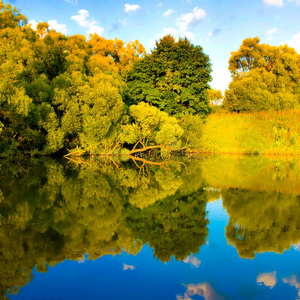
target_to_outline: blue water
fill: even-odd
[[[38,300],[73,299],[103,299],[107,300],[138,299],[188,300],[195,299],[299,299],[300,291],[300,248],[294,247],[280,255],[275,253],[266,253],[256,254],[255,259],[246,259],[240,258],[235,248],[227,243],[225,235],[225,228],[229,218],[222,206],[222,199],[207,205],[209,224],[209,234],[206,244],[202,246],[199,253],[192,254],[183,262],[172,259],[168,263],[164,263],[154,258],[152,249],[145,245],[137,255],[129,255],[125,253],[116,256],[108,255],[101,257],[94,261],[87,258],[77,261],[66,260],[53,267],[48,267],[47,273],[40,273],[33,269],[33,280],[21,289],[17,295],[6,295],[11,299],[19,300],[24,299]]]

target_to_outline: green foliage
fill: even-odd
[[[224,107],[231,112],[235,111],[240,112],[249,112],[267,110],[279,110],[295,108],[299,107],[300,92],[299,88],[300,76],[300,55],[292,48],[290,48],[286,45],[277,47],[266,44],[259,44],[259,38],[252,38],[245,39],[237,52],[233,52],[229,61],[229,69],[232,75],[232,81],[229,86],[229,88],[225,93]]]
[[[180,39],[176,43],[173,37],[168,35],[156,42],[156,48],[148,55],[146,55],[141,59],[134,63],[133,68],[128,71],[125,77],[127,83],[133,100],[137,103],[142,101],[147,102],[172,115],[179,115],[184,112],[194,114],[207,115],[209,111],[207,95],[208,83],[211,79],[211,67],[208,56],[204,54],[201,47],[192,45],[187,39]]]
[[[99,151],[101,147],[107,148],[111,148],[116,141],[116,134],[117,128],[123,114],[123,104],[120,92],[120,83],[111,76],[100,73],[94,76],[87,76],[75,71],[70,74],[63,74],[56,78],[54,82],[55,89],[53,102],[61,118],[61,123],[59,127],[63,134],[68,148],[80,147],[84,150],[90,152]]]
[[[173,143],[177,143],[183,134],[183,130],[178,123],[177,119],[168,115],[167,113],[161,111],[155,107],[143,102],[136,105],[131,105],[129,114],[133,121],[132,124],[127,124],[122,126],[121,131],[119,138],[121,142],[125,142],[129,144],[135,144],[139,141],[143,147],[155,145],[164,145]]]
[[[18,153],[43,154],[50,154],[67,149],[80,148],[91,153],[109,150],[119,144],[117,139],[119,128],[128,118],[123,120],[124,111],[122,99],[124,84],[120,79],[120,73],[131,66],[144,52],[143,46],[137,41],[126,44],[119,40],[111,41],[94,35],[88,42],[84,37],[79,35],[67,37],[53,30],[49,30],[49,25],[44,22],[39,22],[36,32],[26,25],[26,18],[10,5],[4,5],[1,0],[0,5],[0,116],[1,131],[0,150],[1,156],[13,155]],[[99,61],[104,60],[109,60],[110,55],[114,57],[111,68],[105,68]],[[105,53],[104,49],[110,50]]]
[[[180,119],[180,125],[184,131],[184,133],[182,137],[182,146],[189,148],[189,150],[196,149],[201,149],[202,144],[201,143],[201,139],[203,132],[203,121],[201,117],[199,115],[183,114],[181,118]]]

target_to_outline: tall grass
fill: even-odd
[[[257,153],[262,154],[291,155],[300,155],[300,110],[287,110],[276,112],[261,112],[244,114],[232,113],[221,113],[211,114],[207,119],[203,129],[202,143],[202,149],[204,152],[223,153],[235,153],[252,154]]]

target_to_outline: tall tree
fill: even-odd
[[[277,47],[266,44],[259,44],[259,38],[248,38],[244,40],[238,51],[232,53],[229,62],[229,67],[232,77],[232,81],[229,86],[229,88],[225,93],[224,107],[231,111],[244,111],[248,112],[274,109],[279,110],[293,108],[299,106],[300,92],[300,55],[292,48],[286,45]]]
[[[185,112],[192,114],[198,114],[207,115],[209,112],[208,100],[207,96],[208,82],[211,81],[211,65],[208,57],[203,51],[202,47],[193,45],[185,38],[181,38],[176,42],[173,36],[168,35],[156,42],[156,47],[150,53],[134,64],[133,68],[128,71],[125,77],[133,103],[143,102],[147,102],[172,115],[180,115]]]

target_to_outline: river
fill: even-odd
[[[173,157],[160,161],[154,161],[147,157],[132,160],[112,158],[80,158],[72,160],[50,158],[19,160],[0,160],[0,299],[106,299],[158,299],[169,300],[224,299],[300,299],[300,160],[292,157],[232,156],[213,156]]]

